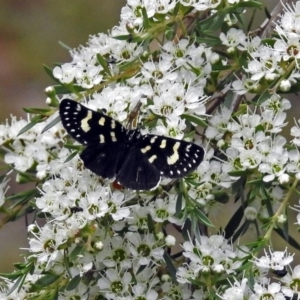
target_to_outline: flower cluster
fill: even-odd
[[[296,190],[300,176],[300,136],[299,123],[291,129],[292,141],[282,135],[283,128],[287,125],[286,112],[293,105],[278,93],[298,81],[298,71],[291,71],[293,65],[298,67],[298,14],[300,3],[287,8],[276,28],[278,36],[269,43],[261,40],[259,36],[251,38],[238,28],[231,28],[213,39],[211,30],[202,36],[202,24],[189,27],[187,22],[193,17],[195,22],[204,10],[210,17],[212,31],[219,22],[220,12],[228,26],[238,23],[237,14],[250,2],[249,8],[258,5],[257,1],[129,0],[122,10],[120,24],[107,33],[91,36],[86,45],[71,51],[72,61],[54,68],[53,75],[61,83],[62,89],[55,87],[47,90],[49,109],[43,116],[51,116],[46,122],[36,123],[37,118],[8,122],[0,127],[0,145],[4,152],[4,162],[17,172],[19,182],[30,180],[38,184],[33,197],[22,194],[14,196],[25,207],[34,201],[34,208],[48,221],[42,226],[37,222],[28,226],[30,255],[23,266],[28,274],[19,290],[14,289],[8,297],[23,299],[30,297],[69,299],[157,299],[226,299],[231,300],[294,297],[299,295],[296,282],[299,278],[299,266],[290,269],[293,258],[287,251],[270,251],[262,257],[257,256],[258,251],[267,245],[274,227],[285,239],[288,233],[280,227],[287,219],[286,207],[292,192]],[[121,186],[111,178],[101,178],[84,167],[79,155],[81,146],[71,141],[58,121],[57,107],[63,98],[75,99],[94,111],[101,110],[112,119],[112,128],[116,125],[115,119],[128,129],[139,127],[142,134],[153,134],[191,141],[205,147],[205,156],[198,168],[180,180],[162,179],[156,188],[149,191],[134,191]],[[225,226],[216,223],[218,218],[211,220],[216,204],[225,206],[232,195],[240,206]],[[251,228],[255,228],[262,240],[252,243],[252,249],[234,243]],[[0,290],[0,297],[5,298],[15,283],[4,278]],[[88,115],[76,123],[84,131],[90,131],[88,122],[92,116]],[[1,205],[5,203],[8,178],[1,181]],[[208,226],[224,228],[222,233],[209,235]],[[168,157],[170,165],[180,154],[174,145],[174,154]],[[271,282],[269,272],[277,273],[281,283]],[[180,231],[182,240],[169,233],[170,228]],[[258,93],[257,97],[247,100],[246,92]],[[179,25],[176,34],[171,34],[175,25]],[[100,144],[106,141],[100,131]],[[150,150],[146,147],[140,150],[144,153]],[[167,146],[162,142],[159,147],[163,149]],[[51,282],[51,291],[46,283]],[[200,43],[204,38],[208,44]],[[181,29],[186,26],[185,35]]]
[[[30,172],[36,172],[36,177],[39,179],[44,179],[47,174],[48,164],[52,157],[52,155],[56,155],[60,150],[59,144],[62,140],[62,128],[61,124],[58,124],[42,134],[42,131],[45,127],[45,122],[39,123],[20,135],[20,131],[30,124],[30,120],[27,121],[23,119],[18,120],[13,116],[10,124],[7,120],[6,124],[0,125],[0,145],[5,151],[4,162],[9,165],[14,169],[19,172],[17,181],[21,182],[23,176],[30,176]],[[29,174],[23,174],[27,172]]]
[[[233,82],[232,86],[235,92],[239,94],[244,94],[248,92],[254,93],[258,93],[266,88],[273,82],[279,80],[279,90],[284,91],[289,91],[292,86],[296,84],[300,77],[298,62],[300,46],[299,41],[300,34],[298,26],[300,6],[298,1],[293,7],[286,6],[284,14],[278,21],[276,25],[276,30],[278,37],[272,40],[272,44],[265,43],[258,37],[253,38],[246,37],[242,30],[238,30],[233,28],[228,31],[226,35],[222,33],[220,37],[224,45],[229,46],[228,53],[234,53],[238,50],[247,50],[247,55],[248,65],[244,67],[245,73],[242,79],[239,79]],[[288,77],[285,75],[287,70],[294,67],[295,71],[289,73]]]

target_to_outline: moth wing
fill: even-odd
[[[150,163],[147,157],[136,147],[132,147],[128,153],[128,155],[122,165],[118,173],[117,172],[116,180],[122,185],[128,188],[135,190],[149,190],[157,186],[160,181],[160,175],[158,169],[154,165]]]
[[[111,143],[95,144],[91,144],[86,147],[80,155],[80,157],[83,161],[85,167],[93,172],[99,176],[106,178],[114,178],[119,169],[122,164],[124,157],[126,154],[126,149],[124,144],[115,142],[116,143]]]
[[[88,108],[73,100],[65,99],[60,102],[59,111],[62,123],[67,132],[77,141],[82,144],[87,145],[93,143],[97,143],[118,142],[123,141],[124,135],[126,129],[118,122],[104,114],[103,113],[94,111]]]
[[[191,172],[196,169],[203,160],[204,155],[205,151],[202,147],[194,143],[188,142],[183,140],[179,140],[167,137],[154,135],[144,135],[141,139],[137,145],[141,152],[147,157],[148,161],[156,167],[159,171],[161,176],[172,178],[180,178],[185,176]]]

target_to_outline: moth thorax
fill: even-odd
[[[139,130],[129,130],[128,133],[128,140],[131,142],[133,142],[141,137],[141,134]]]

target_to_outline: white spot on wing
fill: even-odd
[[[81,111],[81,105],[79,104],[77,104],[76,109],[77,111]]]
[[[115,129],[116,125],[115,120],[112,119],[111,122],[111,128],[114,129]]]
[[[87,116],[83,119],[81,121],[81,128],[84,132],[88,132],[90,130],[90,126],[89,126],[88,122],[92,117],[92,111],[88,111]]]
[[[105,142],[105,138],[104,135],[101,134],[100,137],[100,143],[104,143]]]
[[[110,134],[111,134],[112,141],[115,142],[117,141],[115,134],[115,132],[111,132]]]

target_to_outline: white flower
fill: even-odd
[[[219,297],[224,300],[244,300],[248,293],[249,288],[248,288],[247,284],[248,280],[247,278],[243,278],[240,282],[235,279],[233,286],[231,283],[231,287],[227,288],[224,293]]]
[[[241,45],[245,44],[246,38],[246,36],[243,31],[238,29],[232,28],[231,28],[227,31],[226,35],[222,32],[220,35],[220,37],[222,44],[230,48],[228,50],[232,48],[238,48],[239,45]]]
[[[282,143],[275,144],[280,140],[278,139],[277,139],[270,153],[269,153],[266,157],[264,161],[266,162],[260,164],[259,167],[259,171],[262,173],[268,173],[263,178],[264,181],[267,182],[273,181],[276,177],[283,182],[284,182],[289,179],[286,176],[286,166],[288,159],[288,154],[287,150],[282,147],[284,146],[280,144]]]
[[[178,299],[185,300],[189,300],[191,296],[191,290],[189,286],[185,284],[179,284],[177,285],[171,282],[164,282],[161,287],[162,290],[164,294],[163,300],[172,300],[177,298]]]
[[[261,107],[263,107],[266,109],[274,111],[275,115],[278,112],[283,112],[281,111],[287,110],[291,108],[291,104],[289,100],[285,98],[283,98],[279,95],[277,94],[273,94],[269,99],[261,104]]]
[[[137,283],[137,284],[132,286],[133,299],[140,299],[151,300],[155,300],[158,298],[158,294],[155,290],[150,287],[152,286],[145,283]]]
[[[128,0],[126,6],[122,8],[121,15],[121,20],[129,22],[127,21],[133,22],[134,25],[142,25],[143,23],[143,18],[142,9],[144,8],[147,14],[148,18],[152,18],[154,16],[156,3],[154,1],[140,0]]]
[[[97,284],[100,289],[101,292],[109,299],[116,299],[116,296],[120,296],[127,292],[129,290],[132,277],[130,273],[128,272],[124,272],[120,273],[115,269],[109,269],[104,273],[103,277],[98,280]]]
[[[164,250],[156,245],[156,241],[153,235],[149,233],[144,236],[140,235],[139,233],[127,232],[126,236],[130,244],[130,251],[133,256],[134,261],[135,261],[140,265],[147,265],[152,261],[163,259],[163,256]]]
[[[209,139],[213,139],[220,140],[227,131],[228,129],[228,125],[229,121],[231,118],[231,111],[224,107],[223,107],[221,112],[219,115],[218,113],[213,116],[209,119],[209,126],[208,126],[206,131],[205,132],[206,137]]]
[[[103,245],[102,250],[97,253],[96,258],[97,263],[100,265],[104,264],[106,267],[113,268],[119,266],[123,270],[130,268],[132,266],[132,262],[130,256],[129,244],[126,239],[116,235],[112,237],[107,237],[102,241]]]
[[[44,227],[40,228],[38,233],[30,232],[36,237],[29,239],[30,250],[33,254],[33,256],[37,258],[37,264],[43,266],[43,269],[49,270],[55,263],[63,260],[63,250],[58,250],[67,240],[66,231],[55,226],[49,225],[51,224],[46,224]]]
[[[275,300],[285,300],[285,299],[284,295],[280,292],[281,288],[280,284],[276,283],[265,284],[267,285],[265,288],[265,286],[258,283],[255,283],[254,286],[254,294],[251,295],[249,299],[250,300],[258,300],[266,298],[266,299],[270,299],[270,297]]]
[[[165,239],[166,245],[169,246],[174,246],[176,242],[176,238],[174,236],[170,235],[168,235]]]
[[[144,63],[141,68],[141,74],[148,80],[152,80],[155,82],[153,83],[161,84],[167,81],[168,80],[173,81],[177,78],[177,74],[175,70],[173,70],[172,63],[166,60],[161,59],[158,63],[152,61]]]
[[[269,253],[267,253],[264,249],[265,255],[260,258],[255,258],[254,262],[256,266],[273,270],[282,270],[287,266],[293,261],[293,255],[289,255],[287,252],[287,248],[285,251],[274,251],[273,253],[271,249],[269,249]]]
[[[292,298],[295,293],[298,297],[299,299],[300,295],[299,287],[298,283],[300,279],[300,265],[296,265],[292,271],[292,273],[291,274],[287,273],[284,277],[279,280],[283,283],[284,283],[284,286],[282,286],[282,293],[289,297]]]
[[[176,195],[170,195],[167,197],[163,198],[165,199],[159,198],[149,204],[149,212],[155,222],[162,223],[168,220],[170,222],[174,224],[180,225],[182,224],[175,215],[176,213]]]
[[[53,76],[58,79],[61,83],[68,84],[72,82],[74,80],[76,72],[76,67],[70,63],[66,63],[61,66],[56,66],[53,70]]]

